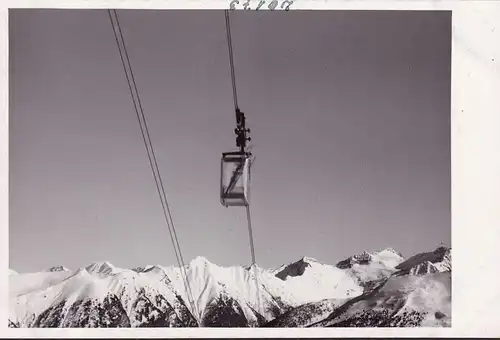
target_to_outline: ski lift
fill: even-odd
[[[230,64],[233,93],[233,98],[236,117],[236,128],[233,130],[236,135],[236,145],[240,151],[227,152],[222,154],[221,165],[220,199],[223,206],[227,207],[232,206],[244,206],[249,207],[250,169],[252,163],[251,158],[252,154],[247,149],[247,141],[251,141],[249,135],[251,130],[246,128],[246,118],[244,113],[239,109],[237,97],[234,69],[233,55],[231,43],[231,37],[229,23],[229,15],[227,9],[225,12]]]
[[[220,194],[221,202],[225,207],[234,206],[249,206],[250,180],[251,153],[246,150],[246,142],[252,139],[246,135],[251,132],[246,127],[246,121],[244,113],[237,109],[236,112],[237,127],[234,131],[236,135],[236,145],[241,150],[237,151],[223,153],[221,161],[221,173]]]

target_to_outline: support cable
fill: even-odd
[[[109,16],[119,51],[133,103],[137,118],[140,126],[143,139],[159,196],[170,236],[174,249],[177,262],[180,268],[184,284],[186,290],[186,294],[199,327],[199,314],[196,309],[194,299],[185,268],[185,265],[180,246],[175,229],[165,190],[163,184],[157,162],[143,110],[142,105],[136,83],[133,74],[126,46],[116,10],[108,10]],[[113,13],[116,21],[116,28],[113,19]],[[120,43],[120,39],[123,46],[123,52]]]
[[[234,107],[236,111],[239,109],[238,104],[235,76],[234,65],[233,54],[232,43],[230,26],[229,11],[230,10],[225,10],[225,17],[226,27],[227,39],[229,56],[230,66],[232,84],[233,96]]]
[[[250,244],[252,263],[251,267],[253,267],[254,271],[256,286],[257,302],[257,306],[259,306],[259,312],[263,311],[262,309],[260,297],[260,286],[258,276],[259,278],[258,266],[257,268],[254,244],[252,225],[251,221],[250,204],[246,205],[246,211],[247,217],[248,229]]]
[[[229,57],[232,85],[234,108],[235,108],[237,125],[239,125],[241,121],[241,113],[239,109],[238,102],[236,86],[235,72],[232,43],[230,24],[229,14],[229,10],[225,10],[225,18],[227,38]],[[252,229],[250,209],[250,205],[249,202],[246,206],[247,219],[248,227],[251,256],[252,261],[251,268],[253,267],[254,271],[255,278],[256,284],[257,304],[261,310],[260,295],[260,286],[258,280],[258,270],[256,262],[254,243],[253,233]],[[235,182],[238,177],[235,176],[233,178]],[[228,191],[230,190],[228,187]],[[243,118],[244,121],[244,115]]]

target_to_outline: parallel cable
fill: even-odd
[[[185,268],[185,265],[169,206],[157,162],[143,110],[139,94],[131,66],[130,61],[116,11],[117,10],[108,10],[109,16],[117,44],[132,99],[141,130],[142,135],[145,146],[157,189],[159,195],[165,218],[173,245],[176,258],[181,271],[187,296],[192,309],[196,316],[196,321],[199,326],[198,317],[198,313],[195,306],[194,299]],[[113,20],[112,12],[114,13],[117,24],[118,30],[115,27]],[[119,34],[123,47],[124,53],[122,53],[121,47],[118,36]],[[134,88],[138,103],[136,103],[132,87]],[[144,129],[141,123],[141,116],[144,122]],[[127,71],[127,65],[130,71],[130,78]],[[148,150],[151,149],[151,154]],[[125,63],[126,58],[127,64]]]
[[[185,267],[185,263],[182,254],[176,231],[171,212],[167,199],[166,193],[161,176],[157,163],[155,154],[154,149],[152,145],[150,137],[146,119],[144,114],[138,91],[137,92],[137,96],[140,109],[141,115],[143,119],[148,140],[151,148],[152,158],[155,167],[158,175],[158,179],[165,202],[166,209],[168,217],[170,221],[171,228],[173,232],[175,243],[179,252],[180,261],[183,269]],[[125,55],[129,65],[130,65],[130,61],[128,55],[121,28],[116,11],[114,11],[116,17],[117,23],[122,41],[124,48]],[[131,77],[135,88],[137,88],[133,74],[131,66],[130,66]],[[186,281],[187,279],[187,273],[186,275]],[[189,282],[188,285],[189,288]]]

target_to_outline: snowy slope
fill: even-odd
[[[451,272],[442,272],[437,274],[417,275],[393,276],[376,289],[346,303],[335,310],[325,319],[313,326],[326,327],[403,327],[412,326],[435,327],[451,326]]]
[[[153,273],[146,273],[142,275],[130,270],[108,270],[112,267],[108,262],[105,266],[92,265],[87,267],[90,272],[85,269],[80,269],[76,272],[49,272],[17,275],[11,278],[10,321],[17,322],[24,326],[32,326],[44,311],[51,309],[61,309],[61,314],[67,313],[70,309],[89,302],[96,306],[105,303],[106,299],[117,299],[128,317],[132,317],[127,323],[133,326],[141,325],[144,318],[140,315],[142,308],[151,309],[160,308],[157,314],[165,313],[167,309],[177,308],[177,314],[168,316],[179,324],[178,315],[185,318],[186,308],[178,299],[172,287],[162,281],[160,276]],[[65,325],[65,318],[58,321],[60,325]],[[151,303],[150,298],[156,302]],[[146,305],[140,302],[146,301]],[[190,321],[188,316],[186,321]]]
[[[344,299],[325,299],[315,302],[307,303],[294,308],[275,319],[265,325],[265,327],[306,327],[320,322],[337,308],[351,299],[346,298]]]
[[[359,285],[356,278],[345,271],[334,266],[323,264],[312,258],[305,257],[300,260],[285,267],[274,275],[271,280],[267,281],[268,289],[271,289],[275,294],[279,294],[285,303],[295,306],[324,299],[343,298],[352,297],[360,294],[364,291]],[[277,277],[281,282],[276,280]]]
[[[329,299],[302,305],[278,317],[265,326],[269,327],[283,327],[334,326],[338,327],[353,326],[379,326],[378,321],[384,326],[401,326],[417,324],[424,326],[449,326],[451,309],[451,283],[440,276],[432,276],[431,273],[442,273],[450,278],[451,266],[451,249],[440,247],[433,252],[421,253],[414,256],[405,261],[401,254],[391,249],[386,249],[371,253],[366,252],[352,256],[338,263],[337,266],[356,279],[363,291],[362,293],[347,299]],[[429,262],[436,268],[431,272],[423,270]],[[395,306],[404,306],[400,313],[393,315]],[[427,315],[428,319],[417,320],[423,315]],[[433,318],[434,313],[439,319]]]
[[[258,267],[220,267],[201,257],[195,258],[184,268],[150,265],[133,269],[118,268],[106,261],[91,264],[74,272],[60,265],[38,273],[20,274],[10,271],[10,308],[9,325],[23,327],[192,327],[198,324],[208,327],[251,327],[260,325],[286,327],[301,327],[322,324],[327,327],[338,321],[330,316],[340,308],[356,311],[345,306],[383,288],[390,289],[392,280],[397,287],[384,294],[411,297],[413,305],[429,309],[430,302],[421,303],[426,297],[422,288],[411,290],[401,290],[400,286],[431,287],[440,287],[436,296],[447,296],[448,292],[438,284],[427,282],[428,273],[451,271],[451,249],[439,248],[434,252],[418,254],[405,261],[401,255],[392,249],[355,255],[334,265],[323,264],[314,259],[306,257],[277,269],[265,269]],[[193,301],[186,293],[186,283],[183,279],[182,271],[187,274],[189,291],[193,294]],[[423,281],[402,282],[410,276],[421,277]],[[437,305],[444,303],[438,300]]]
[[[10,310],[11,314],[10,319],[21,324],[30,325],[36,321],[36,317],[40,315],[49,308],[65,303],[60,307],[65,310],[73,303],[80,299],[91,299],[97,296],[103,298],[107,295],[106,288],[101,282],[96,281],[84,270],[80,270],[74,273],[65,271],[61,272],[47,272],[27,274],[19,274],[10,278],[10,294],[16,298],[10,300]]]

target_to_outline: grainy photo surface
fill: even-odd
[[[279,11],[48,9],[10,9],[9,22],[9,327],[451,327],[451,182],[450,169],[451,11]]]

